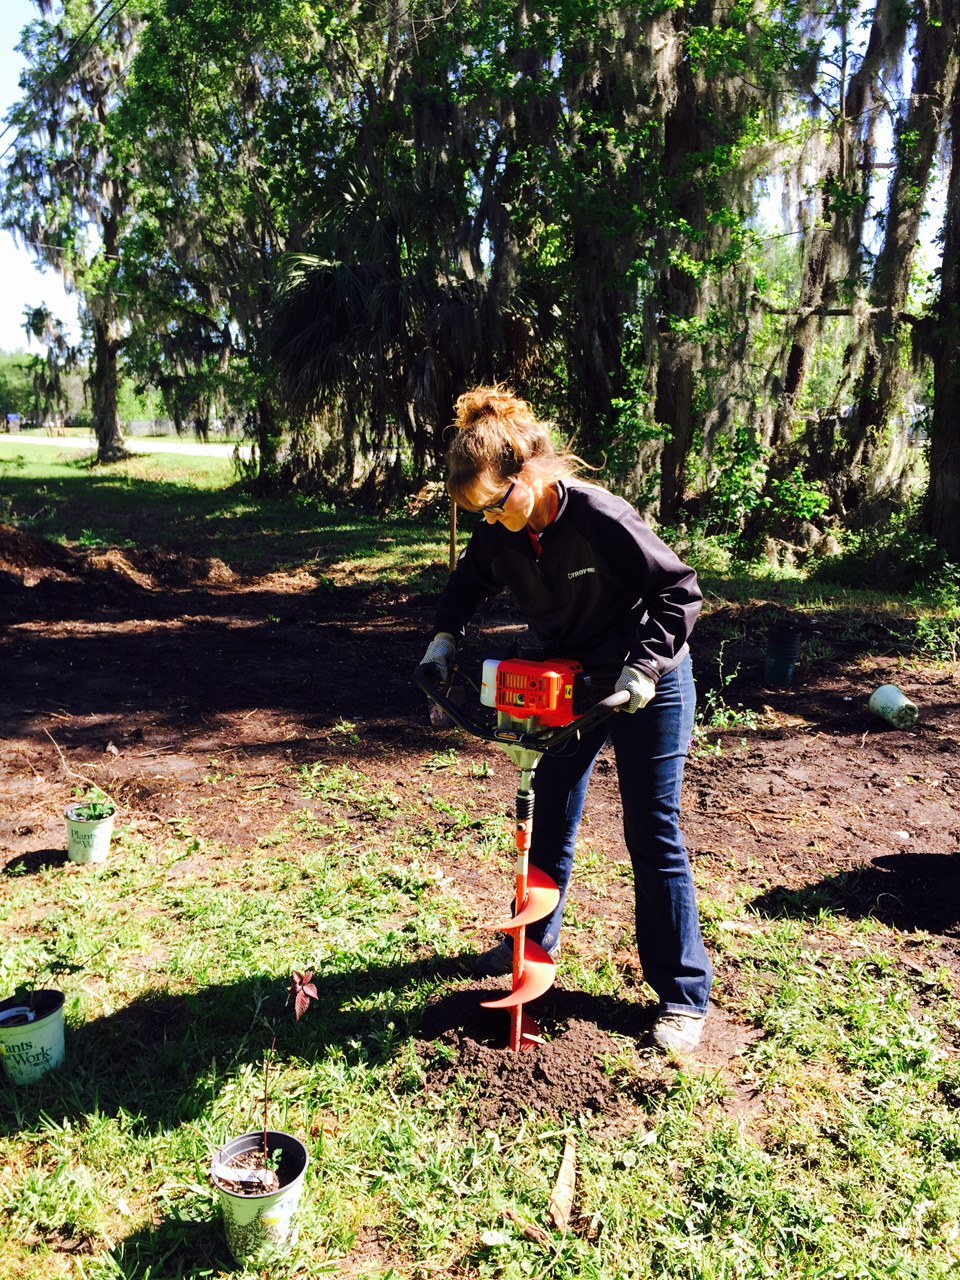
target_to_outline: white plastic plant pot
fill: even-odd
[[[83,809],[83,805],[74,805],[66,809],[65,814],[67,830],[67,850],[70,861],[79,864],[102,863],[107,859],[114,826],[114,814],[95,820],[86,820],[75,816],[76,812]]]
[[[869,710],[875,715],[897,728],[903,730],[913,727],[919,718],[919,709],[896,685],[887,684],[879,687],[870,697],[868,704]]]
[[[264,1263],[291,1250],[296,1242],[297,1230],[294,1220],[301,1197],[308,1160],[307,1148],[297,1138],[282,1132],[268,1130],[266,1136],[267,1149],[271,1154],[280,1152],[276,1171],[280,1185],[277,1191],[239,1193],[228,1189],[221,1180],[223,1171],[238,1157],[263,1149],[264,1133],[260,1130],[230,1141],[215,1154],[211,1167],[211,1177],[220,1197],[228,1246],[235,1260],[242,1265]]]
[[[28,998],[10,997],[0,1003],[0,1060],[6,1075],[15,1084],[31,1084],[62,1063],[64,1055],[63,993],[53,990],[38,990]]]

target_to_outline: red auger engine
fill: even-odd
[[[584,679],[583,670],[579,663],[565,660],[542,662],[519,659],[487,659],[482,665],[481,702],[516,720],[534,720],[537,726],[545,728],[561,727],[571,723],[581,714],[578,704]]]

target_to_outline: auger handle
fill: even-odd
[[[625,690],[611,694],[568,725],[545,729],[535,734],[505,727],[490,727],[474,719],[447,697],[438,684],[439,669],[434,663],[424,663],[414,670],[414,679],[419,688],[442,708],[456,725],[476,737],[497,744],[506,744],[542,751],[548,751],[593,728],[629,701],[631,695]]]

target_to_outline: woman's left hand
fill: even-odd
[[[647,705],[655,695],[656,685],[652,678],[641,670],[629,665],[625,665],[615,686],[615,692],[626,691],[630,693],[630,701],[621,708],[627,713],[633,713]]]

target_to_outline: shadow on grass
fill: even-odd
[[[831,876],[797,891],[777,887],[755,899],[751,905],[762,915],[771,918],[809,919],[826,910],[839,912],[855,919],[871,917],[897,929],[960,936],[960,853],[919,852],[880,856],[863,868]]]
[[[411,962],[376,965],[314,977],[319,995],[299,1022],[294,1019],[286,982],[258,974],[228,985],[212,986],[195,993],[146,992],[118,1011],[66,1030],[66,1064],[33,1085],[6,1089],[0,1097],[0,1133],[11,1134],[36,1126],[46,1114],[74,1122],[92,1114],[129,1115],[134,1132],[147,1133],[197,1122],[242,1067],[262,1063],[267,1051],[278,1060],[318,1062],[331,1053],[376,1066],[390,1060],[410,1033],[432,1039],[455,1027],[492,1047],[506,1047],[506,1016],[483,1008],[480,1002],[502,992],[503,982],[464,986],[468,971],[464,958],[433,957]],[[646,1029],[648,1012],[634,1003],[555,988],[538,1003],[538,1016],[557,1026],[573,1018],[592,1021],[600,1029],[634,1036]],[[411,993],[423,992],[422,1005],[411,1008]],[[380,996],[375,1009],[356,1007]],[[396,1001],[383,1000],[384,993],[396,993]],[[436,992],[447,981],[451,989]]]
[[[0,870],[0,876],[13,877],[39,873],[46,869],[66,866],[69,860],[65,851],[61,849],[44,849],[33,851],[19,855],[9,860]]]
[[[436,958],[416,962],[381,965],[316,977],[319,996],[299,1023],[294,1019],[284,983],[263,974],[186,995],[150,990],[120,1010],[66,1030],[66,1063],[33,1085],[6,1088],[0,1095],[0,1133],[13,1134],[36,1126],[46,1114],[74,1122],[94,1114],[129,1115],[134,1132],[149,1133],[198,1121],[244,1064],[261,1064],[268,1051],[279,1060],[319,1061],[332,1052],[375,1065],[391,1058],[410,1025],[420,1020],[418,1010],[406,1013],[384,1002],[370,1011],[354,1007],[391,991],[409,1003],[409,991],[417,986],[431,992],[440,980],[463,974],[456,961]]]
[[[128,1280],[142,1280],[146,1277],[161,1277],[165,1280],[192,1280],[201,1275],[224,1275],[241,1270],[233,1261],[227,1248],[221,1216],[218,1210],[212,1210],[208,1219],[202,1221],[179,1216],[175,1209],[156,1226],[144,1228],[120,1241],[110,1253],[111,1275]],[[202,1206],[194,1200],[183,1208],[197,1210]]]
[[[44,539],[62,539],[91,548],[122,547],[152,548],[224,560],[234,572],[260,574],[288,566],[307,564],[322,575],[340,560],[364,558],[374,547],[402,567],[408,552],[426,541],[436,541],[442,559],[445,534],[443,524],[385,517],[347,508],[332,510],[306,500],[281,500],[255,496],[239,482],[198,484],[188,477],[159,479],[126,473],[125,468],[93,468],[72,457],[38,482],[35,468],[23,469],[22,475],[9,459],[0,458],[0,471],[5,493],[20,528]],[[407,582],[411,575],[396,565],[397,581]],[[135,455],[129,461],[137,468],[146,464]]]

